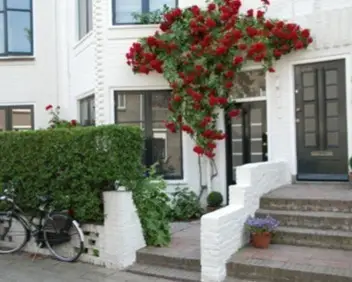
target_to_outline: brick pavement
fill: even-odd
[[[172,282],[171,280],[167,280],[150,277],[145,277],[129,273],[112,270],[81,263],[63,263],[49,258],[39,257],[34,262],[28,254],[16,254],[14,255],[0,255],[0,282],[81,282],[85,281],[88,282],[92,281],[97,282]]]

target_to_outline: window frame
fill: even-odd
[[[13,125],[12,111],[17,109],[18,111],[19,112],[23,110],[30,111],[31,115],[31,123],[30,127],[27,128],[27,126],[26,126],[26,130],[33,130],[35,129],[34,118],[35,114],[34,109],[34,105],[0,105],[0,111],[3,110],[5,111],[5,130],[3,131],[12,131],[20,128]],[[0,131],[1,133],[1,128]]]
[[[90,103],[93,102],[93,106],[95,110],[95,94],[92,94],[90,95],[78,100],[79,104],[79,121],[81,126],[95,126],[96,119],[91,110]],[[90,123],[88,124],[83,124],[82,119],[82,105],[85,103],[87,103],[87,117],[90,122]],[[92,121],[94,122],[91,123],[91,121]]]
[[[138,95],[142,98],[143,116],[140,117],[140,120],[133,120],[126,122],[121,122],[121,124],[139,124],[141,129],[143,130],[145,141],[145,146],[144,163],[147,168],[153,165],[153,146],[152,139],[155,133],[159,134],[159,136],[166,134],[164,139],[165,141],[165,160],[168,156],[168,150],[167,145],[169,141],[167,129],[158,127],[153,129],[153,124],[156,122],[160,122],[160,120],[153,120],[152,103],[152,94],[156,94],[160,93],[171,92],[170,88],[163,90],[145,90],[141,91],[135,90],[130,90],[126,91],[116,90],[113,91],[114,103],[114,120],[115,124],[119,124],[118,118],[119,112],[117,101],[119,95],[123,95],[126,97],[129,93],[132,95]],[[184,170],[183,143],[183,135],[181,131],[175,134],[179,134],[180,154],[181,161],[180,162],[180,174],[176,175],[170,175],[166,174],[163,176],[165,180],[184,180]]]
[[[9,0],[3,0],[3,10],[0,10],[0,14],[3,14],[4,18],[4,53],[0,53],[0,58],[2,57],[17,56],[33,56],[34,52],[34,40],[33,15],[33,0],[29,0],[30,5],[29,9],[7,8],[7,1]],[[7,22],[8,16],[8,11],[23,12],[29,13],[30,15],[30,32],[31,30],[30,44],[31,50],[28,52],[9,52],[8,39],[8,20]]]
[[[112,24],[113,26],[126,25],[139,25],[142,23],[134,22],[128,22],[120,23],[116,21],[115,13],[116,11],[116,0],[112,0]],[[140,0],[142,9],[141,13],[149,13],[150,11],[149,6],[150,6],[149,2],[151,1],[149,0]],[[179,0],[174,0],[175,2],[175,8],[177,8],[179,4]],[[133,13],[135,12],[131,12],[131,14]]]
[[[76,4],[77,10],[77,33],[78,41],[82,40],[83,38],[93,30],[93,0],[77,0]],[[85,3],[85,21],[83,21],[81,13],[81,9],[82,1],[86,2]],[[82,23],[85,29],[85,33],[81,32],[81,25]]]

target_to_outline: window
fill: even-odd
[[[90,96],[80,100],[80,121],[81,125],[86,126],[94,126],[95,124],[95,100],[94,95],[92,95]]]
[[[163,8],[164,4],[171,8],[177,7],[177,0],[128,0],[130,1],[122,0],[113,0],[113,24],[126,24],[137,23],[133,16],[133,13],[140,13],[138,14],[152,12]]]
[[[0,131],[14,130],[17,131],[30,130],[34,129],[34,113],[33,106],[0,106]]]
[[[0,56],[33,55],[33,43],[32,0],[0,0]]]
[[[265,72],[262,68],[261,70],[245,71],[241,72],[236,76],[234,86],[232,92],[234,98],[243,98],[266,97],[266,85]]]
[[[93,18],[92,4],[92,0],[77,0],[78,2],[78,6],[77,4],[78,10],[78,35],[79,39],[81,39],[92,30],[93,24],[92,18]]]
[[[129,91],[125,92],[115,91],[115,122],[124,125],[134,125],[138,126],[144,131],[145,137],[144,164],[150,166],[157,163],[157,169],[160,174],[164,175],[165,179],[183,179],[182,156],[182,133],[177,133],[173,134],[166,130],[164,122],[169,114],[168,105],[168,100],[171,94],[171,91]],[[119,107],[119,97],[125,97],[125,110],[120,112]]]

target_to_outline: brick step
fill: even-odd
[[[320,212],[298,211],[271,210],[270,210],[260,209],[256,212],[256,216],[263,217],[269,215],[276,219],[280,221],[280,226],[307,228],[329,230],[335,230],[352,231],[352,213],[328,212]]]
[[[352,282],[352,261],[349,259],[352,255],[352,251],[334,250],[294,246],[278,245],[272,245],[267,249],[256,249],[248,247],[242,249],[231,257],[227,264],[227,276],[239,279],[246,279],[254,281],[270,282],[283,281],[292,281],[309,282],[313,281],[326,282],[336,281],[341,282]]]
[[[144,264],[137,263],[127,269],[127,273],[128,272],[140,275],[158,278],[169,279],[170,281],[193,282],[201,282],[201,276],[200,272],[194,271],[189,271],[181,269],[176,268],[166,267],[156,265]]]
[[[352,213],[352,200],[346,200],[311,198],[310,199],[298,198],[273,197],[269,195],[264,195],[260,200],[260,208],[268,210],[281,210],[304,211],[329,212],[335,212]]]
[[[170,248],[148,248],[148,247],[137,251],[136,262],[139,264],[143,264],[157,266],[169,267],[191,271],[201,272],[200,259],[200,250],[195,251],[191,250],[182,250],[182,248],[179,252],[175,252]]]
[[[322,248],[327,248],[348,250],[352,250],[352,232],[345,231],[329,230],[312,229],[304,228],[288,227],[280,226],[276,231],[276,233],[273,239],[273,244],[283,244],[305,246],[317,247]]]

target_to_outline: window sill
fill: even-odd
[[[137,24],[121,24],[111,25],[109,29],[111,30],[128,29],[143,29],[158,28],[159,26],[159,24],[141,24],[135,23]]]
[[[35,59],[35,57],[33,56],[7,56],[1,57],[0,55],[0,61],[7,61],[5,62],[11,61],[9,62],[14,61],[34,61]]]

